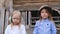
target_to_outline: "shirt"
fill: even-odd
[[[36,24],[34,29],[33,34],[56,34],[56,29],[55,25],[51,20],[47,19],[43,19],[40,21],[41,20],[36,21]]]
[[[11,25],[8,25],[5,31],[5,34],[26,34],[25,26],[21,24],[20,29],[19,26],[15,25],[11,28]]]

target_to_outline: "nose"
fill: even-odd
[[[45,15],[47,13],[42,13]]]
[[[17,21],[17,19],[13,19],[16,21]]]

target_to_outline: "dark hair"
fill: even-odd
[[[45,6],[46,7],[42,7],[39,12],[39,16],[41,20],[41,12],[44,8],[46,11],[49,15],[49,19],[52,20],[52,14],[51,16],[52,8],[51,7]]]

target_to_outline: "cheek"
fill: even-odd
[[[19,22],[20,22],[20,20],[16,21]]]
[[[48,14],[47,13],[43,13],[42,12],[41,17],[48,17]]]
[[[21,21],[19,20],[13,20],[13,22],[19,23]]]
[[[14,22],[15,22],[15,20],[11,20]]]
[[[15,22],[15,20],[11,20],[14,22]]]
[[[48,17],[48,16],[47,12],[45,15]]]
[[[45,16],[43,15],[45,14],[41,13],[41,17]]]

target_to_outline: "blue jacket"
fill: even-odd
[[[36,24],[34,29],[33,34],[56,34],[56,29],[55,25],[51,20],[47,19],[43,19],[40,21],[41,20],[36,21]]]

